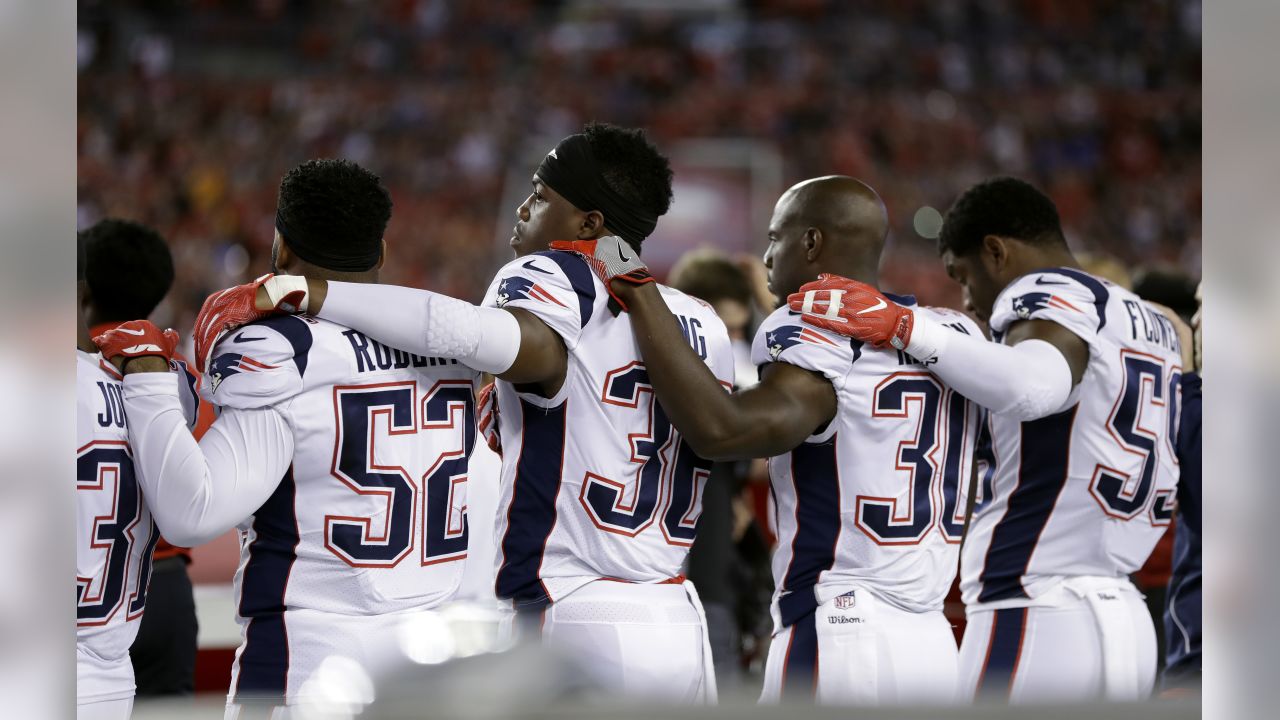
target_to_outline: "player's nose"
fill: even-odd
[[[517,209],[517,215],[520,220],[526,222],[528,221],[530,216],[529,211],[529,204],[533,196],[531,193]]]

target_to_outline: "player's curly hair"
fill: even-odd
[[[1035,244],[1066,244],[1056,207],[1050,198],[1027,182],[1011,177],[997,177],[978,184],[963,193],[946,214],[938,239],[939,255],[949,250],[957,256],[969,255],[980,249],[984,236],[991,235],[1012,238]]]
[[[610,124],[591,122],[584,126],[583,133],[590,147],[591,152],[603,175],[606,185],[625,200],[657,216],[662,216],[668,211],[673,198],[672,187],[673,174],[669,162],[647,138],[643,130],[618,127]]]
[[[175,272],[171,253],[164,239],[154,229],[135,222],[108,218],[79,233],[78,242],[83,245],[83,272],[97,320],[115,322],[147,318],[169,291],[174,281]]]
[[[369,255],[380,256],[382,238],[392,213],[392,198],[377,175],[355,163],[344,159],[313,159],[305,162],[287,172],[280,183],[277,204],[278,220],[288,227],[285,242],[295,247],[305,244],[315,258],[313,264],[328,268],[324,258],[341,259]]]

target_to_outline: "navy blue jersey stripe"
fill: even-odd
[[[567,402],[555,408],[543,408],[521,400],[520,404],[522,417],[523,435],[518,457],[512,497],[507,510],[507,527],[501,542],[502,562],[497,575],[495,587],[498,598],[513,600],[518,610],[548,604],[549,598],[539,574],[545,547],[556,520],[555,502],[560,488],[566,433]]]
[[[994,529],[980,578],[982,590],[977,601],[984,602],[1027,597],[1021,581],[1056,502],[1067,482],[1071,433],[1078,406],[1073,406],[1068,411],[1021,424],[1021,457],[1018,482],[1010,495],[1005,513]]]
[[[238,659],[239,672],[235,694],[249,697],[273,697],[285,694],[289,661],[289,654],[284,615],[286,609],[285,594],[299,539],[295,508],[296,490],[291,466],[277,488],[254,516],[253,529],[256,537],[248,547],[249,555],[242,579],[239,615],[250,619],[245,634],[245,646]]]
[[[818,643],[816,629],[816,613],[812,612],[797,620],[791,627],[791,634],[782,670],[781,689],[784,696],[799,698],[813,698],[815,694],[819,657]]]
[[[1036,271],[1039,274],[1058,274],[1072,279],[1083,285],[1093,293],[1095,309],[1099,320],[1099,332],[1106,324],[1106,308],[1109,298],[1109,292],[1103,283],[1091,275],[1079,270],[1068,268],[1050,268]]]
[[[195,403],[198,405],[200,398],[197,388],[198,376],[191,370],[186,362],[181,360],[174,360],[175,364],[178,366],[180,375],[185,382],[189,392]]]
[[[835,547],[841,527],[839,475],[836,448],[837,434],[822,444],[803,443],[791,452],[791,474],[796,496],[796,532],[791,544],[792,558],[783,582],[785,592],[778,601],[783,626],[790,625],[807,613],[813,613],[817,606],[813,590],[822,572],[832,567],[835,557]]]
[[[293,360],[300,376],[304,375],[308,362],[308,355],[313,343],[312,332],[307,322],[293,315],[275,315],[251,324],[255,326],[263,326],[273,329],[285,337],[292,346],[294,353]]]
[[[592,316],[596,297],[593,272],[582,258],[576,254],[559,251],[543,251],[534,254],[550,259],[558,265],[568,278],[578,298],[580,309],[580,317],[581,327],[585,327]]]
[[[1025,634],[1027,607],[996,610],[992,621],[992,629],[986,658],[979,679],[977,690],[979,696],[989,694],[1007,697],[1012,687],[1012,681],[1015,676]]]
[[[854,338],[850,338],[849,341],[851,349],[853,353],[852,363],[856,363],[858,359],[860,359],[862,346],[863,347],[864,343]]]

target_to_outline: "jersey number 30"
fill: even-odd
[[[936,523],[947,543],[959,543],[962,537],[964,521],[959,489],[962,479],[968,479],[972,467],[965,456],[974,430],[971,408],[964,397],[944,387],[928,373],[895,373],[876,387],[872,401],[872,417],[893,419],[898,422],[916,414],[915,436],[898,442],[895,468],[910,477],[906,503],[894,497],[857,496],[857,526],[878,545],[913,545],[922,541]]]

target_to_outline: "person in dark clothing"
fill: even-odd
[[[1201,683],[1202,585],[1202,466],[1200,321],[1201,314],[1198,310],[1192,321],[1194,331],[1193,352],[1190,365],[1182,377],[1182,405],[1177,450],[1181,471],[1179,485],[1172,571],[1164,614],[1165,646],[1162,685],[1164,692],[1198,691]]]
[[[742,682],[744,658],[770,634],[768,608],[773,587],[769,570],[769,546],[751,513],[746,494],[752,462],[716,462],[705,487],[697,538],[690,552],[688,574],[703,601],[718,686],[723,692],[737,688]],[[753,294],[749,278],[739,265],[715,251],[699,250],[685,254],[671,271],[669,285],[711,305],[726,326],[735,353],[735,391],[755,382],[756,368],[750,361],[750,325]]]

